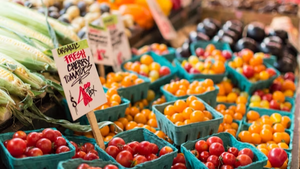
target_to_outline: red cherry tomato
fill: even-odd
[[[62,135],[60,131],[56,130],[54,130],[54,132],[57,138],[58,137],[60,136],[61,138]]]
[[[158,146],[156,144],[152,143],[150,144],[152,148],[152,152],[153,154],[157,154],[159,150]]]
[[[80,165],[76,168],[79,169],[88,169],[90,166],[88,164],[84,163]]]
[[[56,150],[56,154],[60,154],[61,153],[70,151],[69,147],[63,145],[63,146],[58,147]]]
[[[268,158],[272,166],[272,167],[276,168],[274,167],[281,167],[283,165],[287,158],[287,154],[283,149],[279,148],[275,148],[271,150],[270,150],[268,154]]]
[[[18,132],[14,133],[13,138],[19,138],[25,140],[26,140],[27,136],[25,132],[23,131],[16,131]]]
[[[120,169],[116,166],[111,164],[109,164],[107,165],[102,169]]]
[[[236,157],[237,157],[239,152],[238,149],[234,147],[230,147],[227,151],[232,154]]]
[[[219,160],[218,156],[214,155],[211,155],[207,158],[207,162],[210,162],[214,164],[214,166],[219,166],[220,163]]]
[[[170,168],[172,169],[187,169],[186,165],[182,163],[177,163]]]
[[[56,135],[53,129],[47,128],[48,129],[44,129],[42,132],[43,136],[43,138],[47,138],[48,139],[52,142],[54,142],[56,138]]]
[[[95,148],[93,144],[91,143],[85,143],[83,146],[85,147],[85,151],[88,152],[91,150],[94,150]]]
[[[146,157],[148,161],[151,161],[158,158],[155,154],[151,154]]]
[[[39,133],[35,132],[32,132],[28,134],[27,139],[27,146],[35,146],[37,141],[40,139],[41,139],[41,137]]]
[[[15,138],[11,139],[10,141],[8,141],[7,145],[7,149],[12,156],[15,157],[21,156],[25,151],[26,147],[26,144],[24,140],[20,138]]]
[[[42,156],[43,154],[42,150],[41,150],[38,148],[33,148],[29,150],[27,154],[27,156],[32,156],[30,157],[38,156]]]
[[[251,149],[247,148],[243,148],[245,149],[240,150],[238,154],[239,155],[243,154],[248,155],[253,161],[254,155]]]
[[[212,155],[220,156],[225,150],[223,145],[219,143],[212,143],[209,148],[209,153]]]
[[[122,166],[126,167],[130,167],[133,160],[133,158],[132,154],[128,151],[127,152],[126,150],[121,152],[117,155],[116,160],[116,161],[122,165]]]
[[[251,164],[252,162],[251,158],[247,155],[243,154],[239,155],[236,159],[235,166],[236,168],[240,166],[245,166]]]
[[[114,146],[108,146],[105,151],[107,151],[105,152],[114,158],[116,158],[120,151],[120,149],[118,147]]]
[[[126,145],[130,146],[133,151],[133,154],[136,154],[137,152],[137,148],[139,144],[139,142],[135,141],[129,143]]]
[[[195,145],[195,149],[200,153],[204,151],[208,151],[208,146],[207,142],[203,140],[198,140],[200,141],[197,141]]]
[[[84,158],[86,155],[87,154],[83,151],[79,151],[75,154],[75,158],[79,158],[84,159]]]
[[[75,147],[75,151],[78,152],[79,150],[78,146],[75,142],[71,141],[69,142]]]
[[[160,150],[159,155],[160,156],[173,152],[173,149],[171,147],[167,146],[164,147]]]
[[[130,152],[131,154],[135,154],[134,153],[131,147],[127,145],[126,145],[119,147],[120,151],[126,150]]]
[[[97,155],[98,157],[98,152],[94,149],[91,150],[87,153],[93,153]]]
[[[141,141],[137,148],[137,152],[142,155],[146,155],[145,156],[152,154],[152,147],[150,142],[146,141],[142,141],[142,143]]]
[[[172,165],[173,163],[173,165],[177,163],[181,163],[186,164],[185,158],[183,153],[178,153],[176,157],[174,159]]]
[[[223,142],[221,138],[220,140],[220,138],[216,136],[211,136],[213,137],[208,138],[206,142],[207,142],[208,146],[209,146],[213,143],[217,143],[215,142],[222,144],[223,146]]]
[[[215,165],[211,162],[206,162],[205,165],[208,169],[215,169]]]
[[[142,163],[147,162],[147,158],[145,156],[141,155],[136,155],[138,156],[134,157],[133,162],[133,166],[135,166]]]
[[[234,166],[235,165],[236,157],[232,154],[227,152],[223,152],[221,155],[221,159],[224,165],[229,165]]]
[[[204,151],[200,153],[200,155],[199,160],[203,162],[206,162],[208,158],[210,155],[208,151]]]
[[[61,146],[63,146],[67,145],[67,143],[65,139],[63,137],[59,136],[57,137],[56,138],[56,139],[54,143],[54,147],[57,148]]]
[[[6,148],[7,146],[7,145],[9,141],[10,140],[5,140],[7,141],[3,141],[5,142],[3,143]]]
[[[43,139],[38,140],[36,144],[36,147],[42,150],[43,152],[43,154],[48,154],[50,153],[52,149],[52,145],[50,140],[46,138],[41,138]]]
[[[234,167],[230,165],[222,165],[220,169],[234,169]]]
[[[199,159],[199,152],[196,150],[191,150],[191,152],[194,156],[195,155],[196,158]]]
[[[108,146],[112,146],[112,145],[117,147],[125,145],[125,142],[122,138],[116,137],[114,138],[113,138],[109,141]]]
[[[84,160],[92,160],[99,159],[99,158],[96,154],[92,153],[87,153],[85,157],[84,156]]]

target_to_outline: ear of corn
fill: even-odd
[[[30,72],[26,67],[19,63],[15,60],[8,56],[4,54],[0,53],[0,64],[6,66],[6,67],[15,66],[13,73],[17,76],[24,82],[30,84],[32,88],[36,89],[40,89],[44,87],[46,85],[44,81],[40,77],[35,74]]]
[[[54,48],[54,46],[52,42],[51,38],[48,37],[34,30],[19,23],[9,19],[8,18],[0,17],[0,23],[1,27],[3,27],[15,32],[31,38],[35,38],[33,40],[35,39],[42,42],[47,45],[50,49]],[[7,30],[6,32],[8,32]]]
[[[0,89],[0,105],[6,105],[10,103],[15,104],[14,100],[7,94],[4,90]]]
[[[25,7],[18,4],[13,3],[9,2],[1,1],[0,10],[0,16],[2,16],[10,19],[20,23],[45,35],[49,37],[49,33],[47,28],[45,16],[37,12]],[[58,21],[52,18],[48,18],[49,23],[53,29],[54,29],[56,34],[58,37],[59,43],[63,45],[76,41],[80,40],[76,33],[69,28]]]
[[[11,57],[25,66],[29,69],[32,70],[41,71],[48,70],[53,71],[57,71],[57,69],[54,60],[49,57],[45,54],[37,49],[31,46],[24,43],[11,38],[0,35],[0,52],[7,55]]]
[[[0,88],[5,89],[10,94],[15,95],[20,97],[24,97],[29,94],[33,94],[30,91],[30,85],[28,84],[22,83],[24,82],[11,72],[2,66],[0,66]]]
[[[0,106],[0,124],[4,122],[9,119],[12,115],[12,113],[4,106]]]

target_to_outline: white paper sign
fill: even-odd
[[[91,52],[86,39],[81,41],[75,42],[52,50],[53,56],[59,72],[60,78],[68,104],[73,120],[75,120],[86,114],[101,105],[107,102],[107,100],[97,72],[95,66]]]
[[[126,37],[124,24],[121,17],[121,16],[118,12],[114,12],[114,13],[110,15],[102,16],[102,23],[109,31],[111,40],[113,56],[114,58],[113,65],[112,65],[115,72],[120,71],[121,71],[121,66],[122,62],[127,61],[125,60],[131,59],[131,51],[127,36]]]
[[[170,21],[165,15],[162,11],[160,7],[157,3],[156,0],[147,0],[147,2],[153,17],[162,35],[165,40],[171,40],[176,38],[177,36],[177,34],[173,26]]]
[[[104,27],[97,26],[89,24],[87,27],[87,37],[88,43],[91,49],[92,54],[94,58],[95,63],[100,64],[112,66],[114,63],[114,57],[115,59],[112,49],[112,47],[110,35],[108,30]]]

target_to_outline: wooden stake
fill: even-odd
[[[90,112],[86,114],[88,120],[91,126],[94,137],[96,141],[96,142],[101,149],[105,150],[105,146],[104,143],[103,138],[100,131],[98,127],[97,121],[95,116],[94,111],[90,111]]]
[[[104,65],[100,64],[98,64],[98,67],[99,73],[101,77],[105,77],[105,72]],[[103,85],[103,84],[102,83],[102,85]]]

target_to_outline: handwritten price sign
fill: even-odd
[[[86,114],[101,105],[107,102],[103,88],[101,84],[94,64],[93,57],[90,51],[91,51],[88,45],[87,40],[83,40],[77,42],[60,47],[52,50],[53,55],[59,72],[61,82],[63,86],[66,97],[71,113],[73,120],[75,120]]]
[[[174,28],[169,19],[165,16],[160,7],[157,3],[156,0],[147,0],[148,5],[155,21],[164,39],[169,40],[175,39],[177,36],[177,34]]]

